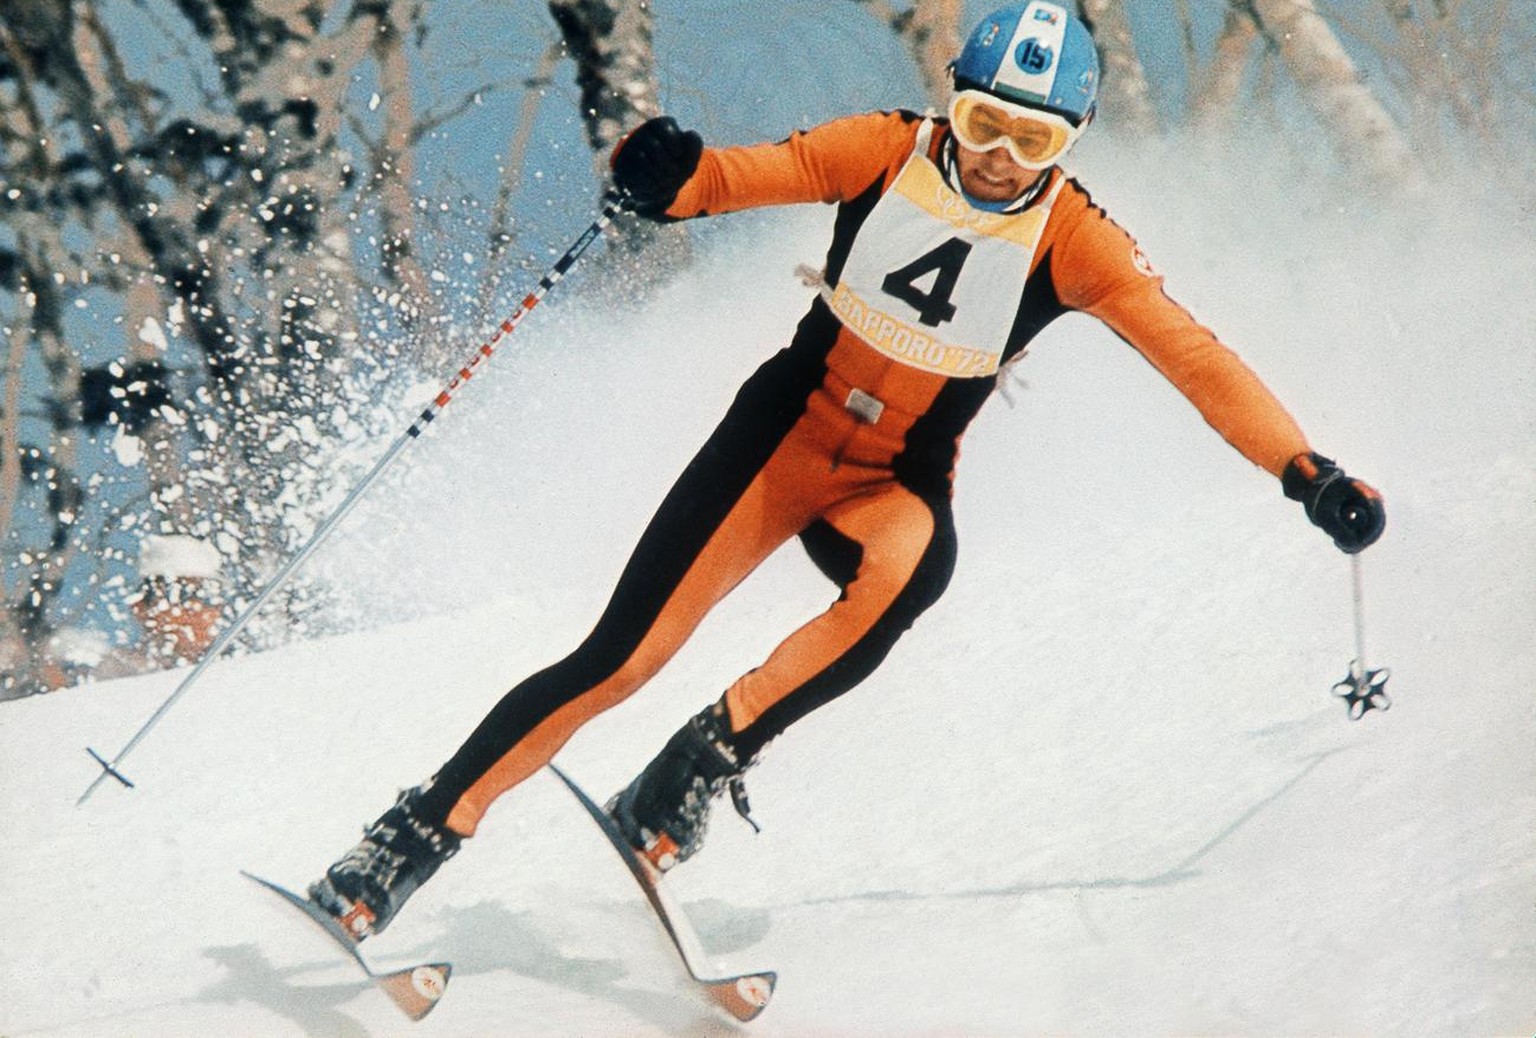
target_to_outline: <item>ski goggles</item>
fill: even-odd
[[[960,143],[975,151],[988,151],[1003,147],[1016,163],[1025,169],[1042,170],[1056,163],[1073,145],[1086,124],[1077,126],[1055,113],[1014,104],[978,90],[966,89],[955,93],[948,107],[951,127]]]

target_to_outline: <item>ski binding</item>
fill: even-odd
[[[436,1006],[446,989],[452,970],[450,963],[428,963],[390,972],[375,972],[357,949],[357,942],[332,916],[310,900],[266,879],[242,870],[241,874],[277,896],[301,912],[347,953],[372,983],[383,992],[413,1021],[420,1021]]]
[[[689,978],[701,988],[711,1001],[737,1020],[745,1022],[756,1018],[766,1007],[773,994],[777,979],[776,972],[767,971],[712,978],[702,965],[708,959],[697,933],[663,881],[663,875],[631,847],[611,817],[567,775],[553,763],[549,767],[597,824],[629,869],[674,947]]]

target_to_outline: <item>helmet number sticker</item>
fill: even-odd
[[[922,324],[931,327],[953,320],[957,310],[951,300],[963,266],[972,249],[972,244],[952,236],[942,244],[886,275],[881,284],[882,291],[912,307]],[[935,274],[931,287],[925,290],[917,284],[931,273]]]

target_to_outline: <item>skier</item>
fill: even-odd
[[[570,655],[512,688],[433,777],[403,794],[309,890],[358,939],[384,930],[406,899],[472,836],[492,801],[545,765],[583,723],[636,691],[673,655],[708,611],[780,544],[795,536],[841,593],[827,611],[788,636],[768,658],[685,724],[607,808],[629,840],[660,871],[698,851],[712,802],[727,789],[745,816],[742,777],[772,738],[869,676],[915,619],[942,595],[956,561],[950,487],[959,436],[996,386],[999,373],[1053,319],[1073,309],[1095,315],[1149,360],[1244,457],[1279,478],[1284,492],[1347,553],[1374,543],[1385,525],[1381,496],[1312,450],[1294,420],[1243,362],[1169,297],[1135,243],[1058,164],[1093,119],[1099,74],[1093,41],[1081,21],[1060,4],[1014,2],[981,20],[952,66],[954,89],[946,120],[900,111],[844,117],[772,144],[712,149],[667,116],[646,121],[618,145],[611,160],[614,183],[641,217],[667,222],[766,205],[819,202],[838,206],[821,290],[786,347],[758,369],[656,511],[593,631]]]

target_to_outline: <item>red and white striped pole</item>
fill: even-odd
[[[610,196],[599,216],[582,234],[559,260],[540,279],[538,286],[526,296],[516,310],[502,322],[488,340],[479,347],[475,353],[418,417],[403,437],[416,438],[450,401],[460,386],[475,375],[477,367],[490,358],[499,344],[563,277],[592,243],[625,207],[622,199]]]
[[[323,520],[305,543],[268,582],[246,608],[214,642],[189,673],[115,756],[108,761],[88,746],[87,752],[103,770],[76,802],[83,804],[109,775],[128,789],[134,786],[121,772],[118,766],[196,682],[273,595],[310,556],[401,453],[450,402],[454,394],[495,351],[500,342],[535,308],[625,207],[624,199],[610,195],[597,219],[577,238],[563,256],[541,277],[537,287],[476,351],[405,432],[399,435],[382,456],[330,515]]]

